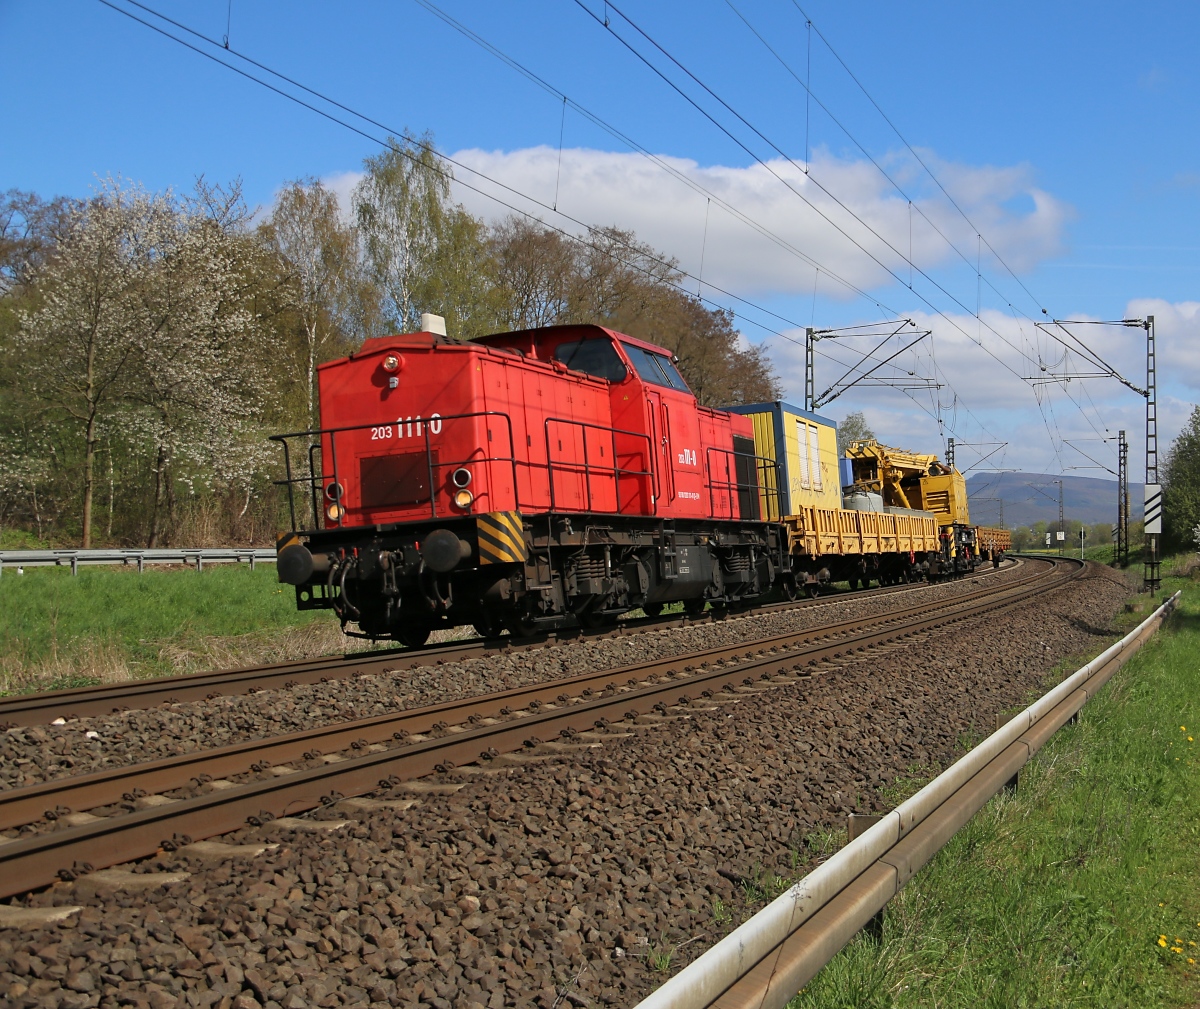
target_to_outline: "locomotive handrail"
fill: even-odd
[[[653,457],[653,444],[649,436],[642,433],[567,418],[547,417],[544,422],[547,456],[547,471],[551,513],[555,511],[554,466],[551,456],[550,425],[554,423],[606,432],[610,435],[613,460],[614,493],[616,504],[616,512],[620,511],[619,481],[622,471],[629,477],[650,477],[655,514],[657,510],[658,487],[652,467],[646,470],[624,470],[618,466],[617,459],[616,435],[620,434],[643,440],[647,443],[646,453],[647,465],[651,465]],[[592,469],[588,456],[588,445],[585,431],[583,441],[584,459],[582,464],[587,501],[586,511],[593,512],[590,474]],[[567,464],[579,468],[579,463]]]
[[[381,423],[356,424],[332,428],[321,428],[268,436],[269,440],[278,442],[284,447],[286,479],[273,481],[274,485],[287,486],[293,531],[297,531],[293,485],[305,482],[309,484],[313,511],[314,531],[321,527],[321,512],[318,505],[318,486],[326,479],[323,462],[325,437],[329,438],[334,483],[342,487],[337,461],[336,436],[344,433],[395,425],[402,422],[394,420]],[[518,510],[521,506],[511,418],[503,411],[475,411],[461,414],[441,415],[421,420],[429,487],[430,518],[437,518],[434,471],[463,465],[474,461],[470,458],[433,464],[430,437],[432,420],[436,420],[442,424],[449,421],[488,417],[502,417],[506,425],[509,452],[508,456],[486,455],[483,461],[488,462],[508,463],[512,468],[513,491]],[[315,438],[309,446],[309,474],[304,477],[292,477],[288,438]],[[319,475],[314,459],[317,451],[322,452],[322,467]]]
[[[708,474],[710,505],[710,514],[717,518],[714,491],[718,487],[730,493],[730,517],[733,517],[733,501],[737,492],[744,490],[752,493],[756,496],[761,493],[766,500],[774,499],[777,514],[782,514],[779,484],[779,467],[777,461],[768,457],[714,446],[710,446],[706,451],[705,463]],[[755,465],[754,469],[755,483],[742,484],[737,481],[736,462],[734,468],[734,481],[717,481],[713,475],[715,471],[712,462],[712,455],[715,451],[725,457],[741,458],[754,460]],[[757,482],[760,472],[764,474],[774,472],[775,479],[773,488],[766,485],[766,481]],[[769,521],[768,517],[761,520]]]

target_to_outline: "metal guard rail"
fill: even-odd
[[[638,1004],[637,1009],[781,1009],[873,917],[1033,755],[1131,657],[1177,603],[1178,591],[1135,629],[1016,716],[914,795],[679,972]]]
[[[235,563],[248,562],[252,570],[259,561],[274,563],[276,556],[276,548],[156,548],[152,549],[68,549],[46,550],[0,550],[0,574],[7,567],[71,566],[73,576],[77,574],[78,566],[107,565],[136,565],[140,574],[146,564],[190,565],[200,572],[205,564]]]

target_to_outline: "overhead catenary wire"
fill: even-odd
[[[715,127],[898,282],[903,282],[898,275],[793,186],[610,25],[605,22],[604,27],[632,54]],[[787,154],[702,81],[619,8],[610,2],[609,7],[636,32],[697,85],[794,167],[795,163]],[[1038,364],[1023,348],[1017,346],[983,317],[982,310],[978,304],[975,312],[908,258],[908,264],[968,315],[975,315],[980,330],[985,329],[1031,365]],[[974,336],[921,292],[912,287],[912,292],[929,308],[1016,378],[1024,382],[1029,380],[989,348],[981,336]],[[809,174],[808,179],[901,259],[907,259],[893,245]],[[1061,432],[1051,407],[1048,417],[1039,397],[1034,396],[1061,465]],[[599,20],[582,0],[575,0],[576,4],[594,20]],[[956,410],[962,399],[956,393],[953,402]],[[986,242],[975,228],[980,247]],[[1005,298],[1007,306],[1015,313],[1015,307]],[[1002,297],[1001,293],[989,282],[989,287]],[[995,436],[975,418],[985,432]]]
[[[898,283],[904,283],[897,273],[836,222],[687,93],[610,25],[605,25],[606,30],[649,69],[721,132]],[[793,167],[800,171],[794,160],[709,87],[614,4],[608,3],[610,7],[637,33]],[[982,340],[974,337],[920,291],[913,289],[913,293],[934,312],[978,346],[1002,367],[1020,380],[1023,376],[990,350]],[[905,256],[872,226],[815,178],[809,175],[813,184],[901,260],[905,260]],[[912,264],[917,273],[969,315],[975,316],[968,306],[916,264]],[[1024,357],[1024,353],[995,328],[981,320],[982,325],[1002,342]],[[601,21],[582,0],[575,0],[576,4],[595,21]]]
[[[912,238],[912,213],[914,208],[929,226],[966,265],[971,266],[970,259],[921,207],[844,123],[811,89],[811,80],[803,80],[778,51],[731,0],[726,0],[727,5],[757,39],[806,93],[806,110],[809,102],[814,101],[897,193],[907,201],[909,217],[909,253],[907,260],[910,272],[908,286],[912,288],[913,249]],[[1011,301],[984,276],[982,281],[1011,307]],[[977,237],[982,240],[978,230],[952,199],[951,204],[958,210]],[[811,32],[814,24],[806,18],[805,25],[809,35],[808,63],[811,68]],[[811,171],[806,140],[805,172]],[[808,131],[808,122],[806,114],[806,139]],[[933,175],[922,161],[922,167]],[[933,180],[941,186],[935,176]]]
[[[638,59],[718,129],[836,230],[896,280],[900,279],[897,274],[775,171],[773,167],[761,158],[618,33],[605,21],[602,25]],[[616,13],[706,91],[770,145],[795,168],[795,163],[689,71],[633,22],[614,4],[609,4]],[[974,338],[950,316],[922,294],[914,290],[914,294],[934,312],[978,346],[1002,367],[1021,381],[1024,377],[994,353],[980,339]],[[857,215],[814,179],[815,184],[852,217],[883,241],[893,252],[897,251]],[[970,310],[918,267],[919,272],[970,315]],[[1023,353],[989,324],[983,323],[991,333],[1019,354]],[[601,21],[581,0],[575,0],[576,4],[595,21]],[[993,433],[981,424],[981,428],[989,434]],[[815,310],[816,289],[814,285],[814,314]]]
[[[279,87],[229,63],[123,8],[111,0],[97,0],[102,4],[243,77],[315,113],[411,160],[412,156],[403,149]],[[414,145],[431,154],[440,161],[461,169],[545,210],[550,211],[590,233],[596,232],[592,226],[464,163],[446,155],[419,139],[413,139]],[[434,167],[445,178],[561,235],[596,251],[603,251],[583,237],[547,222],[538,216],[456,176],[450,171]],[[282,80],[390,134],[399,132],[278,72],[246,55],[229,48],[229,53]],[[799,323],[709,282],[710,289],[796,329],[803,328]],[[699,298],[704,302],[717,308],[730,311],[738,318],[767,332],[793,343],[799,342],[793,337],[710,298]],[[219,49],[225,49],[220,43],[134,0],[123,0]],[[688,271],[671,262],[646,255],[643,250],[637,250],[639,255],[679,275],[681,279],[698,279]],[[657,276],[634,262],[618,260],[630,268],[647,276]],[[686,294],[680,283],[667,280],[675,288]]]
[[[589,109],[572,99],[548,81],[428,0],[413,0],[420,6],[535,85],[567,103],[577,113],[617,140],[716,205],[788,253],[827,275],[831,280],[889,314],[898,314],[872,295],[827,267],[717,194],[671,164]]]
[[[334,115],[200,49],[107,0],[99,0],[105,5],[197,53],[345,128],[407,157],[407,152]],[[589,225],[467,165],[445,155],[423,142],[415,141],[416,145],[441,160],[497,185],[515,195],[553,212],[590,232]],[[390,133],[396,132],[385,125],[231,48],[230,54],[358,118]],[[518,214],[549,228],[564,237],[598,251],[597,246],[580,236],[550,224],[530,213],[447,172],[443,172],[448,178]],[[773,317],[797,329],[801,328],[798,323],[711,283],[706,286],[721,294]],[[125,1],[214,46],[214,40],[134,0]],[[743,313],[734,311],[736,317],[766,332],[798,345],[799,340]],[[647,257],[662,266],[673,270],[685,279],[701,279],[665,261]],[[620,260],[627,266],[648,276],[655,276],[636,263]],[[718,308],[728,308],[711,298],[700,297],[701,301]],[[675,287],[683,293],[688,293],[676,282]],[[871,299],[883,309],[888,309],[876,299]]]
[[[791,0],[792,4],[818,36],[855,84],[938,188],[954,208],[977,234],[981,234],[980,229],[975,225],[932,170],[858,78],[796,0]],[[994,257],[1004,268],[1037,307],[1042,314],[1048,314],[1046,308],[1002,257],[985,239],[985,243]]]
[[[105,5],[168,38],[220,64],[246,78],[382,146],[388,146],[389,140],[383,140],[367,131],[250,73],[210,54],[163,29],[106,0],[101,0]],[[453,165],[522,199],[560,216],[590,233],[594,233],[591,226],[486,174],[445,155],[418,141],[417,146],[427,149],[442,162]],[[594,249],[598,247],[585,238],[550,224],[526,210],[458,177],[454,182],[491,200],[510,211],[533,220],[568,239]],[[391,132],[388,127],[262,64],[248,56],[230,49],[229,53],[300,89],[305,91],[363,121]],[[743,305],[777,319],[790,327],[801,328],[793,320],[710,283],[705,286]],[[224,49],[225,47],[204,35],[161,14],[135,0],[126,0],[131,4],[164,21],[214,46]],[[734,311],[736,317],[749,324],[794,343],[800,343],[796,339],[742,312]],[[681,280],[691,278],[691,274],[671,263],[645,255],[644,250],[637,249],[638,255],[671,271]],[[621,260],[619,256],[613,257],[633,269],[650,276],[656,276],[637,263]],[[881,308],[887,310],[887,306],[864,292],[857,291]],[[700,298],[704,302],[720,309],[727,307],[709,298]],[[836,282],[843,282],[834,273],[824,270]],[[405,156],[412,156],[393,145],[393,149]],[[819,264],[814,267],[818,280],[821,269]],[[439,170],[449,178],[454,178],[449,172]],[[675,287],[680,288],[677,282],[669,280]]]
[[[603,26],[632,54],[707,120],[873,261],[900,283],[900,277],[781,176],[767,163],[616,31],[605,17]],[[794,161],[644,31],[614,4],[608,4],[616,13],[648,42],[794,167]],[[921,292],[910,286],[911,292],[936,314],[978,347],[1009,373],[1023,382],[1028,380],[989,348],[980,336],[974,336]],[[985,328],[1007,346],[1032,365],[1038,363],[984,319],[979,309],[974,313],[959,299],[935,281],[909,258],[908,264],[969,315],[974,314],[980,329]],[[1039,397],[1034,396],[1061,469],[1061,430],[1051,407],[1048,417]],[[901,258],[906,258],[856,214],[808,174],[817,187]],[[963,403],[964,408],[986,434],[996,437]],[[594,20],[600,20],[581,0],[575,0],[576,4]],[[937,422],[940,430],[944,424],[939,397],[936,401]],[[956,414],[961,398],[955,391],[952,405]],[[1016,310],[1006,301],[1010,310]]]

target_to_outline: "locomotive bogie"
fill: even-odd
[[[345,623],[355,622],[361,635],[420,644],[436,628],[470,624],[486,635],[506,628],[518,634],[576,624],[600,625],[638,607],[652,612],[677,601],[697,613],[709,602],[723,607],[755,599],[769,591],[786,562],[785,547],[774,526],[762,523],[661,522],[615,516],[601,524],[590,514],[523,517],[514,513],[495,513],[444,522],[309,534],[303,545],[296,536],[280,544],[281,578],[308,574],[296,586],[298,608],[333,608]],[[306,552],[312,561],[307,566],[295,560]]]

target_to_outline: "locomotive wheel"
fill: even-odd
[[[531,636],[536,632],[537,628],[531,619],[521,614],[513,614],[506,621],[506,625],[513,637],[520,638],[526,638]]]
[[[488,638],[499,637],[503,626],[502,622],[488,613],[484,613],[472,623],[473,628],[481,637]]]
[[[395,638],[404,645],[411,648],[420,648],[427,642],[432,630],[432,621],[418,619],[400,625],[395,632]]]

